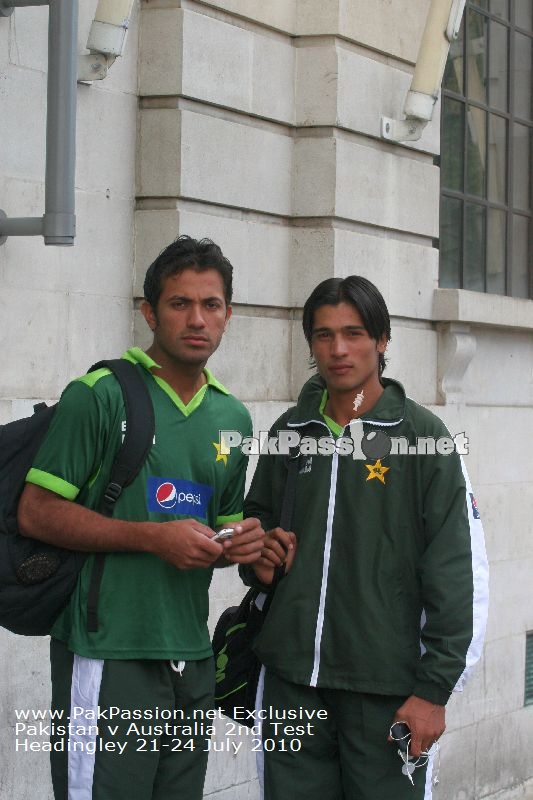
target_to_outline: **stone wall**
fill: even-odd
[[[492,599],[484,658],[463,693],[451,700],[435,800],[514,800],[524,795],[533,777],[533,709],[523,707],[525,631],[533,630],[533,607],[531,603],[533,466],[526,433],[533,428],[532,302],[438,288],[439,182],[439,108],[419,143],[398,146],[380,139],[380,116],[400,117],[430,0],[211,0],[145,0],[137,6],[125,53],[102,84],[78,86],[77,235],[75,248],[45,248],[40,240],[11,238],[0,249],[1,334],[4,345],[0,422],[24,414],[34,398],[54,399],[66,381],[104,354],[116,354],[131,343],[148,345],[147,330],[137,310],[146,266],[177,233],[214,238],[235,266],[234,313],[224,342],[210,364],[218,378],[249,405],[256,431],[265,430],[293,399],[309,372],[301,327],[301,305],[322,278],[360,273],[380,287],[394,319],[387,374],[401,379],[410,395],[443,417],[453,434],[465,431],[471,449],[466,459],[483,519],[491,565]],[[11,216],[42,214],[47,9],[18,9],[10,19],[0,19],[0,139],[8,143],[0,169],[0,206]],[[45,754],[12,754],[13,708],[48,707],[47,645],[2,634],[0,647],[8,660],[0,703],[0,745],[4,767],[0,775],[0,798],[48,800],[50,792]],[[251,740],[247,737],[238,755],[216,751],[210,762],[205,794],[215,800],[256,800],[258,794]],[[235,573],[216,574],[212,589],[212,618],[243,593]],[[96,1],[82,3],[78,41],[82,52]],[[220,724],[216,741],[222,747],[229,739],[227,726]]]

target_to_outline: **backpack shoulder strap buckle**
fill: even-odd
[[[110,482],[107,486],[104,492],[103,498],[105,503],[111,506],[114,505],[119,498],[122,492],[123,488],[119,483],[114,482]]]

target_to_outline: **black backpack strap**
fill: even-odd
[[[114,506],[125,487],[132,483],[143,465],[152,446],[155,430],[155,419],[153,406],[148,389],[137,367],[125,359],[103,360],[93,365],[88,372],[103,368],[110,369],[119,383],[122,391],[126,414],[126,429],[122,444],[118,451],[111,469],[109,480],[101,503],[100,512],[110,518],[113,514]],[[88,593],[87,626],[89,632],[96,632],[98,628],[98,599],[105,562],[105,553],[96,553]]]
[[[112,516],[114,507],[123,489],[134,480],[145,461],[152,445],[155,429],[155,422],[153,406],[147,387],[137,367],[126,359],[114,359],[99,362],[91,367],[89,372],[102,368],[110,369],[119,383],[122,391],[126,414],[126,432],[121,446],[114,461],[100,511],[107,516]]]

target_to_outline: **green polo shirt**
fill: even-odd
[[[228,456],[220,453],[219,429],[236,429],[244,436],[252,435],[251,419],[245,407],[205,369],[207,381],[186,406],[166,382],[149,371],[158,365],[139,348],[132,348],[123,356],[137,365],[148,387],[154,408],[156,425],[153,445],[143,466],[133,483],[123,491],[115,506],[114,517],[132,521],[167,521],[194,518],[211,527],[241,519],[247,458],[235,447]],[[86,617],[87,595],[94,558],[88,556],[70,602],[53,627],[52,635],[66,643],[72,651],[87,657],[126,659],[136,658],[197,660],[210,656],[211,648],[207,624],[209,587],[213,568],[179,570],[155,556],[143,553],[112,552],[106,555],[98,607],[99,630],[88,634]],[[112,374],[105,368],[72,381],[65,390],[47,435],[26,480],[97,511],[127,422],[121,390]]]

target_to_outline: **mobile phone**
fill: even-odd
[[[407,753],[410,742],[410,738],[411,732],[409,726],[404,722],[395,722],[390,729],[390,734],[397,744],[398,751],[404,754]]]
[[[216,532],[212,539],[214,541],[222,541],[231,538],[234,534],[234,528],[223,528]]]

